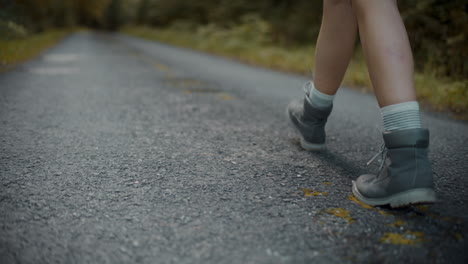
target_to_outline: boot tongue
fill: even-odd
[[[383,133],[383,137],[385,142],[386,147],[390,149],[393,148],[416,147],[421,148],[427,148],[429,145],[429,130],[421,128],[414,129],[409,129],[396,131],[386,132]]]

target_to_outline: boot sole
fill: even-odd
[[[326,144],[320,144],[310,143],[305,140],[301,135],[300,137],[300,144],[302,148],[308,151],[321,151],[325,149],[326,148]],[[298,130],[297,127],[296,130]]]
[[[433,203],[437,201],[435,191],[430,188],[421,188],[413,189],[402,192],[383,198],[367,198],[360,193],[356,185],[354,180],[352,190],[355,197],[360,201],[366,204],[374,206],[386,205],[390,205],[390,207],[395,208],[408,206],[412,204]]]
[[[299,135],[300,139],[300,145],[304,150],[311,151],[321,151],[327,148],[325,143],[319,144],[315,143],[311,143],[305,140],[300,131],[294,123],[291,118],[291,114],[290,114],[288,109],[286,109],[286,115],[292,126],[295,129]]]

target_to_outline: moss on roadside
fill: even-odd
[[[30,35],[18,38],[0,38],[0,73],[19,63],[26,61],[37,55],[46,48],[50,47],[55,44],[64,37],[71,31],[69,30],[52,30],[32,35]]]
[[[135,36],[211,53],[236,59],[251,64],[294,73],[305,74],[310,74],[314,55],[314,46],[309,46],[286,48],[269,43],[257,38],[253,39],[244,37],[247,33],[237,28],[229,30],[222,30],[215,28],[200,28],[196,30],[174,28],[158,29],[136,26],[123,27],[122,32]],[[415,84],[418,97],[424,106],[432,110],[450,112],[456,118],[468,120],[468,80],[456,80],[437,78],[428,73],[415,73]],[[367,69],[362,52],[357,51],[350,64],[343,83],[348,86],[369,92],[371,91],[371,83],[368,76]]]

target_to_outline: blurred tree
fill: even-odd
[[[449,76],[461,78],[468,78],[468,1],[464,0],[453,0],[449,1],[439,0],[428,0],[424,1],[411,0],[401,1],[401,9],[415,55],[416,67],[421,70],[432,71],[435,76]]]
[[[104,18],[105,20],[105,12],[111,0],[70,0],[74,2],[78,18],[79,18],[79,23],[86,26],[99,28],[103,27],[105,23]]]
[[[116,30],[122,25],[123,21],[121,6],[121,0],[111,0],[111,1],[107,8],[106,13],[106,26],[105,24],[106,29],[114,31]]]
[[[137,22],[159,27],[164,27],[182,21],[189,27],[195,28],[199,25],[214,23],[219,27],[230,27],[234,25],[243,23],[241,18],[248,14],[255,14],[270,25],[270,32],[273,42],[289,46],[314,43],[319,31],[322,8],[322,1],[300,0],[201,0],[197,1],[187,0],[140,0],[138,9]],[[461,78],[468,78],[468,24],[468,0],[427,0],[423,1],[413,0],[398,1],[415,53],[416,66],[419,70],[430,71],[435,75]]]
[[[41,31],[53,27],[68,27],[78,24],[97,27],[103,26],[105,21],[105,12],[111,0],[2,0],[2,7],[5,5],[9,13],[9,19],[17,22],[23,25],[33,32]]]
[[[115,30],[127,21],[159,27],[164,27],[177,24],[179,28],[191,29],[212,24],[221,29],[238,28],[237,32],[250,32],[247,26],[260,25],[265,21],[268,26],[268,34],[274,43],[290,46],[314,43],[319,30],[322,10],[322,0],[206,0],[91,0],[0,0],[0,32],[4,35],[11,33],[18,36],[27,32],[35,32],[54,27],[67,27],[77,25]],[[399,1],[400,8],[415,52],[416,66],[419,70],[431,71],[434,75],[468,78],[468,0],[427,0],[423,1],[413,0]],[[246,15],[251,18],[255,18],[256,22],[246,19]],[[237,26],[247,24],[242,30]]]
[[[136,17],[136,19],[135,19],[137,23],[142,24],[148,23],[149,19],[149,14],[150,0],[141,0],[138,6]]]

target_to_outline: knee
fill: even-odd
[[[386,6],[391,5],[396,7],[398,5],[397,4],[396,0],[380,0],[376,1],[362,0],[350,0],[351,2],[352,7],[354,11],[357,16],[364,15],[369,12],[371,12],[375,11],[375,8],[379,6]]]
[[[354,12],[356,16],[359,16],[365,13],[366,10],[369,9],[369,2],[373,2],[375,1],[357,0],[351,0],[351,4]],[[379,1],[381,0],[377,0]]]
[[[333,6],[340,5],[349,5],[351,4],[351,0],[326,0],[323,2],[327,5]]]

